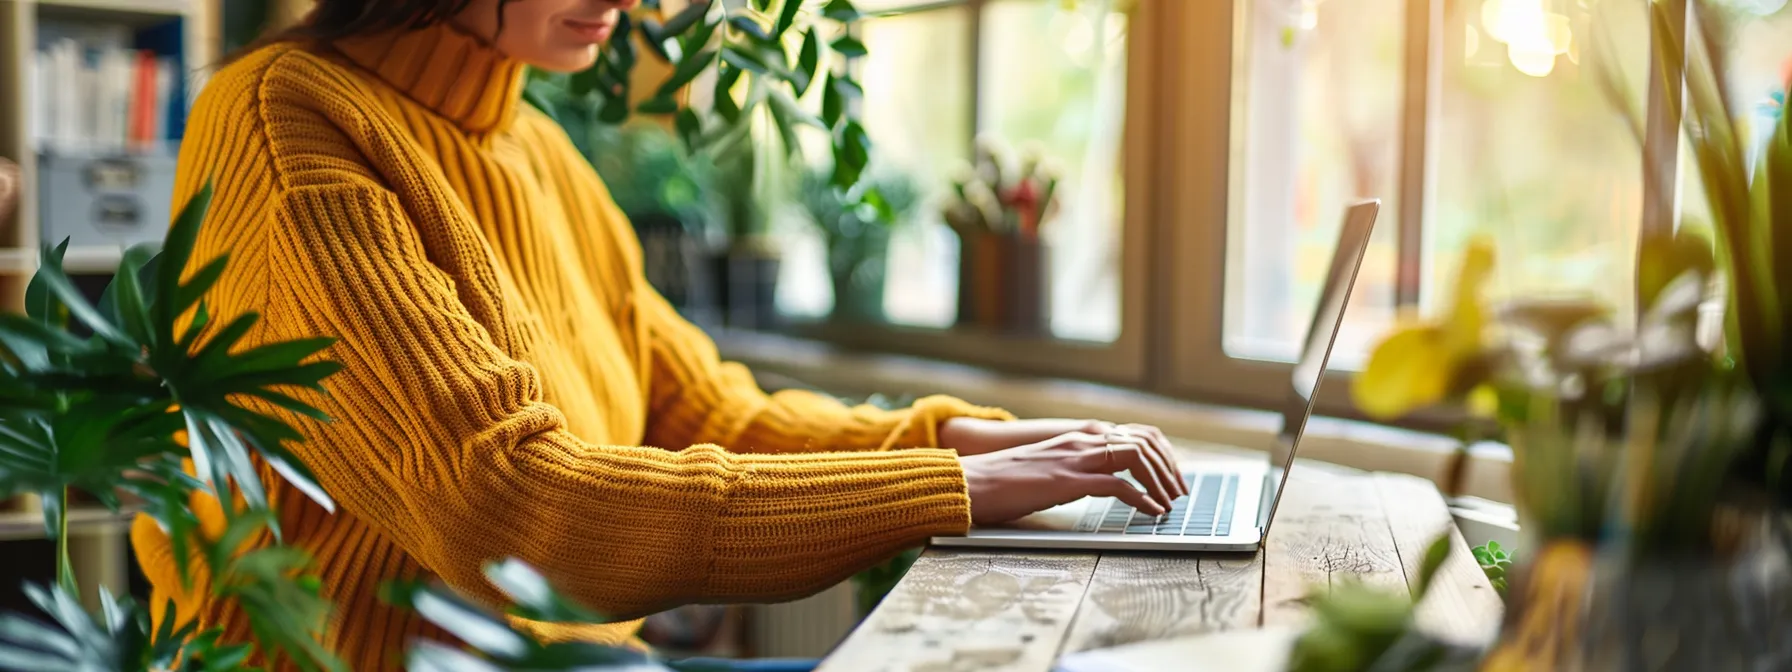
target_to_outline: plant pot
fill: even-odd
[[[759,246],[738,245],[725,250],[711,258],[717,300],[723,323],[732,328],[757,329],[770,329],[779,323],[775,302],[776,288],[782,262],[776,252]]]
[[[885,226],[863,226],[855,236],[838,236],[827,240],[830,277],[834,294],[834,307],[830,317],[838,321],[852,323],[880,323],[886,320],[883,304],[886,281],[886,263],[889,245],[889,231]]]
[[[1003,326],[1008,333],[1024,336],[1042,336],[1050,333],[1049,305],[1050,299],[1049,285],[1048,248],[1039,238],[1006,237],[1003,242],[1009,247],[1007,271],[1010,275],[1006,284],[1007,295],[1003,313]]]
[[[715,270],[706,262],[700,242],[689,233],[690,229],[683,220],[669,214],[657,213],[629,215],[643,250],[643,270],[649,282],[671,305],[687,315],[713,312],[713,282],[709,277]]]
[[[1751,548],[1728,558],[1705,555],[1623,557],[1599,555],[1583,541],[1555,541],[1541,547],[1534,560],[1520,569],[1510,591],[1501,637],[1481,666],[1487,672],[1515,670],[1792,670],[1792,580],[1792,563],[1784,533],[1766,534]]]
[[[886,319],[883,304],[886,279],[885,266],[882,257],[863,260],[845,270],[832,273],[832,282],[834,293],[834,306],[830,318],[850,323],[883,323]]]
[[[961,240],[959,324],[993,332],[1027,336],[1041,335],[1049,332],[1049,305],[1047,247],[1037,239],[1006,235],[985,234]]]

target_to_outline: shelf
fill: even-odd
[[[32,0],[46,16],[69,19],[96,19],[141,24],[151,24],[187,16],[194,9],[191,0]]]
[[[107,246],[74,246],[67,249],[64,259],[64,269],[71,273],[113,273],[122,259],[124,248]],[[10,248],[0,248],[0,275],[23,275],[35,272],[39,259],[39,251],[34,249]]]
[[[127,526],[138,511],[126,509],[116,513],[102,508],[78,508],[68,511],[68,522],[70,534],[88,534],[122,530]],[[0,514],[0,541],[7,541],[46,538],[43,513],[35,511],[8,511]]]

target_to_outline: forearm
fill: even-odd
[[[1054,437],[1072,433],[1104,434],[1112,427],[1111,423],[1089,420],[1059,419],[1031,419],[1016,421],[997,421],[974,417],[955,417],[944,420],[939,429],[940,446],[953,449],[963,454],[978,454],[1041,442]]]
[[[667,447],[711,442],[742,453],[827,452],[947,447],[939,433],[941,424],[954,417],[972,417],[996,420],[1012,419],[1004,410],[977,406],[944,396],[923,398],[908,408],[888,410],[868,405],[848,406],[831,397],[804,390],[788,390],[768,395],[760,389],[745,366],[721,360],[711,339],[681,317],[650,288],[636,291],[639,319],[646,321],[651,364],[650,407],[647,442]]]

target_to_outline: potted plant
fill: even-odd
[[[803,176],[798,201],[823,239],[834,293],[833,319],[849,322],[882,322],[886,318],[883,309],[887,255],[891,235],[902,227],[908,225],[920,200],[918,187],[905,175],[890,171],[877,172],[860,181],[853,189],[864,193],[843,192],[832,183],[828,171],[811,171]]]
[[[944,209],[944,219],[960,238],[959,323],[989,330],[1035,335],[1049,332],[1049,268],[1041,229],[1059,209],[1056,194],[1059,181],[1056,171],[1046,166],[1037,153],[1030,153],[1016,170],[1012,166],[1006,150],[993,140],[978,141],[974,166],[953,182],[953,196]]]
[[[283,665],[305,670],[346,670],[323,642],[329,611],[304,551],[284,545],[259,472],[266,465],[330,510],[334,502],[289,448],[304,439],[300,428],[262,410],[270,403],[312,420],[328,420],[320,410],[288,393],[296,389],[317,390],[340,366],[320,357],[334,339],[311,339],[240,347],[259,316],[251,312],[225,321],[209,314],[204,296],[225,270],[225,257],[189,262],[211,196],[207,186],[186,206],[159,249],[138,245],[125,253],[113,281],[96,304],[85,298],[61,268],[65,246],[42,250],[42,265],[27,287],[27,314],[0,313],[0,498],[30,492],[42,497],[47,535],[56,542],[56,582],[49,586],[26,584],[26,594],[50,619],[0,612],[0,670],[244,670]],[[89,613],[78,604],[78,581],[67,553],[68,502],[77,491],[118,512],[128,498],[169,532],[181,573],[191,579],[195,561],[205,564],[215,596],[235,601],[251,623],[253,642],[225,642],[219,629],[199,631],[194,622],[179,623],[170,602],[156,627],[140,605],[100,587],[101,612]],[[386,599],[412,609],[473,647],[463,649],[429,641],[413,643],[406,661],[409,670],[561,670],[696,671],[702,665],[660,661],[640,651],[577,642],[543,643],[514,630],[505,618],[438,585],[387,585]],[[599,622],[601,617],[560,597],[535,570],[513,559],[489,564],[487,577],[514,602],[509,612],[534,621]],[[229,500],[222,533],[207,535],[189,504],[195,495]],[[248,548],[243,543],[264,534],[272,543]],[[76,336],[76,323],[91,335]]]

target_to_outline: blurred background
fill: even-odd
[[[1401,314],[1437,310],[1466,240],[1489,234],[1503,257],[1493,285],[1500,296],[1591,295],[1629,311],[1638,233],[1647,227],[1704,226],[1706,203],[1682,162],[1675,123],[1651,112],[1638,139],[1613,102],[1642,106],[1653,35],[1640,0],[1206,0],[1176,22],[1157,21],[1167,0],[860,0],[856,36],[869,52],[850,63],[864,94],[854,102],[877,151],[867,176],[888,207],[863,209],[827,185],[825,140],[802,144],[803,163],[768,171],[749,157],[688,152],[665,119],[635,118],[624,124],[558,115],[640,232],[651,279],[678,307],[716,336],[725,354],[752,363],[768,387],[814,386],[850,399],[898,403],[925,385],[874,368],[820,371],[813,362],[934,361],[1003,380],[1073,381],[1098,387],[1036,388],[1061,398],[988,399],[1018,408],[1075,413],[1052,402],[1114,389],[1206,409],[1264,409],[1281,400],[1281,388],[1241,374],[1286,373],[1307,324],[1347,203],[1379,197],[1382,212],[1333,364],[1344,381]],[[0,0],[0,193],[15,192],[14,208],[0,212],[0,305],[17,310],[41,241],[70,240],[69,263],[97,291],[125,245],[162,239],[187,106],[221,56],[304,14],[305,0]],[[741,609],[695,607],[654,618],[646,636],[671,650],[813,656],[829,649],[906,566],[901,559],[803,603]],[[1783,0],[1731,0],[1732,10],[1749,18],[1726,46],[1732,100],[1757,134],[1782,112],[1792,68],[1792,12]],[[0,514],[0,574],[47,578],[52,559],[29,501]],[[76,512],[78,561],[133,581],[120,518],[88,509]],[[1328,383],[1321,413],[1355,419],[1340,384]],[[1365,449],[1340,460],[1385,468],[1402,458]],[[657,83],[667,71],[646,59],[634,76]],[[14,580],[0,586],[5,608],[23,607]],[[544,78],[531,94],[571,95]],[[875,359],[817,360],[823,353],[858,353]],[[1601,85],[1601,72],[1615,73],[1620,91]],[[966,221],[999,222],[990,232]]]

